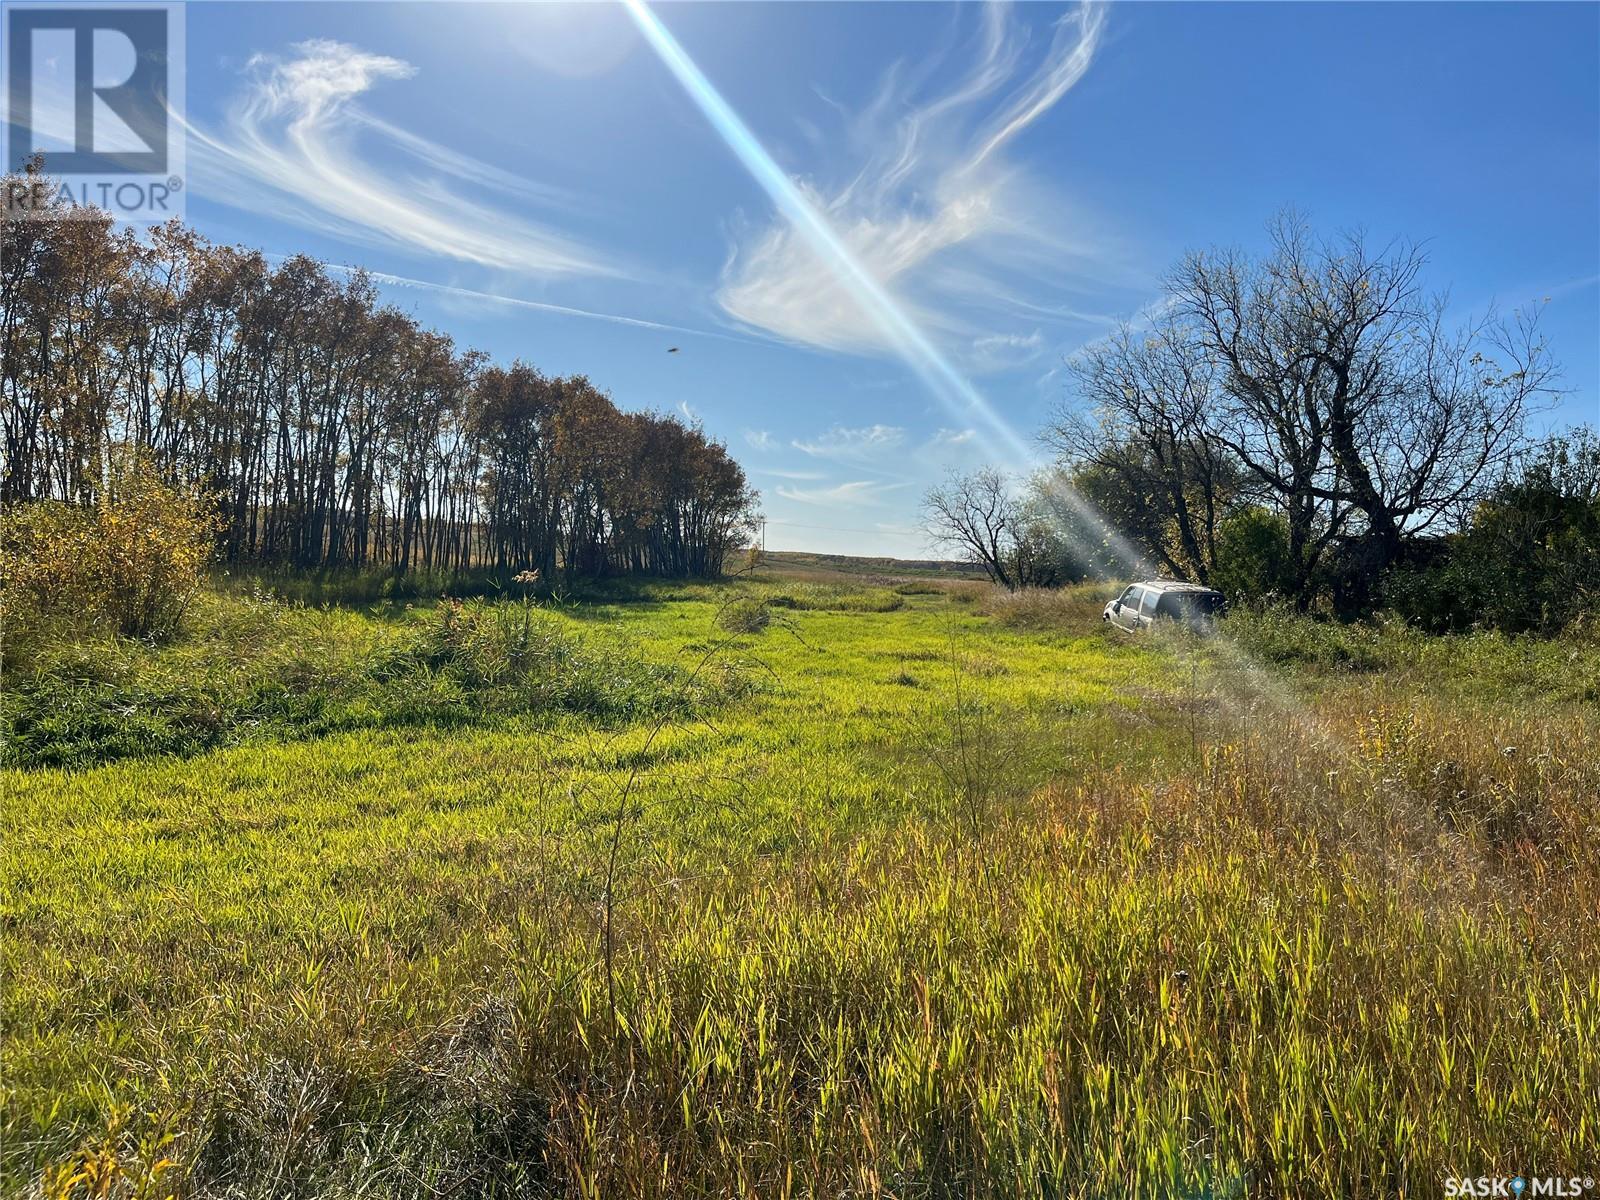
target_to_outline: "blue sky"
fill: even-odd
[[[1570,390],[1546,422],[1600,421],[1600,5],[1128,4],[1091,10],[1030,3],[1007,10],[948,4],[661,4],[654,15],[753,138],[742,160],[622,6],[196,3],[188,6],[189,220],[212,238],[370,268],[390,301],[502,361],[520,356],[550,373],[585,372],[624,406],[684,411],[730,445],[762,493],[771,547],[918,556],[928,551],[915,519],[921,492],[949,466],[1024,466],[1035,430],[1067,393],[1062,358],[1156,299],[1162,273],[1189,247],[1261,244],[1265,220],[1293,205],[1321,228],[1428,240],[1431,279],[1463,314],[1550,298],[1543,323]],[[868,315],[871,304],[751,170],[761,153],[906,324],[899,334]]]

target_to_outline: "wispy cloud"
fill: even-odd
[[[756,465],[750,469],[753,473],[783,479],[797,481],[819,481],[827,478],[822,472],[786,469]]]
[[[794,440],[791,444],[794,448],[814,457],[842,460],[855,460],[874,457],[901,446],[906,439],[906,429],[875,423],[871,426],[855,428],[836,426],[812,439]]]
[[[744,429],[743,434],[744,439],[752,448],[762,451],[770,451],[778,448],[778,443],[771,432],[767,430],[760,430]]]
[[[1064,197],[1048,195],[1005,161],[1004,150],[1081,79],[1093,60],[1103,23],[1100,7],[1084,4],[1059,19],[1042,60],[1029,61],[1025,35],[1002,5],[986,6],[975,59],[951,87],[930,94],[924,80],[899,69],[890,73],[875,100],[852,123],[843,143],[854,149],[854,170],[834,187],[809,178],[794,181],[872,278],[893,293],[912,319],[925,328],[972,338],[988,334],[973,306],[1018,292],[1018,279],[1031,278],[1030,290],[1038,290],[1044,271],[1062,279],[1075,261],[1095,261],[1094,274],[1101,275],[1102,241]],[[889,350],[895,340],[791,222],[777,221],[745,231],[731,254],[717,298],[730,317],[788,340],[831,350],[871,353]]]
[[[619,314],[597,311],[417,279],[410,277],[337,263],[326,263],[327,269],[350,275],[359,271],[375,282],[389,286],[430,292],[476,304],[499,307],[512,307],[564,316],[601,321],[651,330],[724,340],[744,342],[751,340],[733,334],[665,323]],[[286,256],[269,253],[268,258],[280,260]]]
[[[845,482],[830,487],[808,488],[796,488],[780,486],[774,490],[778,495],[790,501],[822,507],[839,508],[857,507],[876,502],[883,494],[907,487],[908,483],[890,483],[863,480]]]
[[[405,81],[416,73],[409,63],[337,41],[319,39],[295,43],[289,56],[256,55],[249,63],[244,90],[228,110],[225,126],[214,132],[189,124],[191,157],[202,189],[232,204],[280,216],[342,236],[541,277],[616,275],[621,271],[606,255],[555,229],[520,215],[532,207],[563,204],[562,194],[391,125],[367,112],[358,99],[383,82]],[[495,207],[481,197],[498,193],[508,203]]]
[[[1036,329],[1027,335],[1010,333],[986,335],[973,340],[969,359],[972,370],[983,372],[1015,369],[1033,363],[1046,349],[1046,341],[1041,331]]]
[[[1600,280],[1600,274],[1590,274],[1570,279],[1545,290],[1545,298],[1549,299],[1594,287]]]

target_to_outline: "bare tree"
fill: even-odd
[[[1510,323],[1489,316],[1453,331],[1444,326],[1445,298],[1425,293],[1418,280],[1427,258],[1415,244],[1395,243],[1374,254],[1359,233],[1317,244],[1300,218],[1286,214],[1272,228],[1272,252],[1258,261],[1233,251],[1194,253],[1182,264],[1169,284],[1178,317],[1188,323],[1199,349],[1221,372],[1223,404],[1209,423],[1211,435],[1233,452],[1258,481],[1280,497],[1301,534],[1346,535],[1360,547],[1363,570],[1374,575],[1397,558],[1404,538],[1458,522],[1523,444],[1525,417],[1557,375],[1532,315],[1519,313]]]
[[[1418,246],[1396,242],[1374,253],[1358,233],[1319,243],[1292,213],[1273,223],[1270,252],[1259,258],[1229,250],[1192,253],[1170,277],[1163,313],[1146,333],[1127,328],[1089,347],[1071,364],[1081,407],[1060,413],[1044,436],[1079,475],[1111,494],[1125,512],[1108,514],[1172,571],[1204,581],[1215,564],[1217,525],[1236,504],[1264,504],[1282,514],[1287,525],[1291,592],[1304,607],[1319,586],[1319,572],[1336,547],[1355,590],[1368,587],[1400,556],[1406,539],[1458,526],[1524,444],[1525,419],[1557,376],[1531,312],[1503,321],[1492,314],[1456,329],[1446,327],[1444,298],[1424,292],[1419,278],[1427,260]]]
[[[1206,423],[1217,402],[1217,368],[1169,317],[1144,334],[1125,324],[1109,337],[1090,345],[1069,364],[1080,397],[1093,407],[1089,414],[1062,407],[1041,435],[1080,476],[1097,484],[1101,492],[1115,491],[1134,527],[1124,531],[1176,576],[1207,582],[1215,563],[1216,527],[1240,488],[1240,474],[1229,452],[1210,434]]]
[[[942,484],[929,490],[923,499],[924,529],[935,543],[950,547],[981,567],[993,581],[1012,591],[1026,582],[1017,577],[1017,544],[1022,532],[1022,511],[1004,473],[987,466],[965,475],[952,470]]]

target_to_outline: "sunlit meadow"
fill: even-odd
[[[1446,1175],[1600,1168],[1600,647],[1581,631],[1556,641],[1420,637],[1395,628],[1318,626],[1276,614],[1229,618],[1233,650],[1177,638],[1133,640],[1103,629],[1092,590],[1007,599],[971,583],[785,574],[714,586],[649,585],[577,600],[389,600],[311,607],[233,580],[197,600],[188,636],[159,651],[122,641],[62,646],[10,668],[4,849],[5,1194],[63,1197],[267,1196],[1438,1195]]]

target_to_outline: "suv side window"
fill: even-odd
[[[1147,589],[1144,594],[1141,610],[1142,615],[1148,617],[1154,615],[1161,594],[1152,589]]]
[[[1128,588],[1123,595],[1120,602],[1125,606],[1138,607],[1142,595],[1143,589],[1135,585]]]

